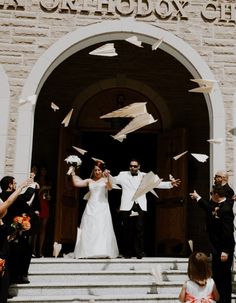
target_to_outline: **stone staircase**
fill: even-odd
[[[30,284],[12,285],[10,291],[15,297],[8,302],[28,303],[44,303],[93,302],[98,302],[102,303],[117,302],[124,303],[145,302],[174,303],[178,302],[178,295],[183,283],[187,278],[187,259],[183,258],[144,258],[138,261],[136,258],[128,259],[82,259],[78,260],[66,258],[41,258],[32,260],[29,273]],[[232,303],[236,303],[236,296],[233,296]]]

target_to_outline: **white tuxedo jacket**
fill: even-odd
[[[131,171],[121,171],[117,177],[111,177],[113,183],[118,184],[122,187],[122,192],[120,210],[123,211],[127,211],[131,210],[132,207],[134,202],[132,199],[133,196],[139,186],[143,176],[147,174],[139,171],[137,176],[132,176],[130,172]],[[134,201],[139,204],[142,210],[145,211],[147,210],[147,202],[146,195],[142,195]],[[165,189],[169,189],[172,188],[171,182],[161,182],[158,186],[157,188]]]

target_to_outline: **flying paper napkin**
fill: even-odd
[[[139,215],[139,213],[132,210],[131,211],[130,217],[140,216]]]
[[[61,250],[62,246],[63,245],[56,242],[54,242],[53,247],[53,255],[56,259],[57,258]]]
[[[142,114],[136,117],[126,126],[119,132],[116,135],[112,136],[115,139],[119,140],[120,138],[125,136],[127,134],[136,131],[136,130],[153,123],[157,121],[158,120],[154,120],[153,116],[151,114],[145,113],[146,114]]]
[[[161,182],[162,180],[155,174],[151,171],[150,172],[143,176],[143,177],[138,188],[137,189],[132,199],[134,201],[141,196],[152,190],[158,186]]]
[[[112,189],[117,189],[121,190],[121,187],[115,184],[112,184]]]
[[[136,117],[141,114],[147,113],[146,104],[148,102],[136,102],[124,107],[117,110],[111,112],[102,116],[99,117],[102,118],[107,118],[124,117],[132,117],[132,118]]]
[[[199,87],[189,90],[189,92],[204,93],[210,93],[213,89],[214,84],[218,81],[213,80],[201,79],[190,79],[190,80],[199,84]]]
[[[64,120],[60,123],[65,125],[63,126],[66,127],[68,126],[73,112],[73,108],[72,108],[69,113],[68,113],[64,119]]]
[[[159,47],[163,41],[163,38],[161,38],[161,39],[155,42],[152,46],[152,50],[156,50],[158,47],[159,49]]]
[[[104,164],[105,162],[103,160],[93,157],[90,158],[96,162],[100,162]]]
[[[187,153],[189,151],[186,151],[173,157],[174,160],[177,160]]]
[[[72,146],[74,149],[83,155],[89,151],[87,151],[85,150],[74,146]],[[92,160],[97,161],[98,161],[104,164],[105,162],[103,160],[93,157],[91,157]]]
[[[153,189],[149,191],[151,192],[149,193],[151,193],[158,198],[159,198],[159,197]]]
[[[118,136],[116,135],[115,139],[120,142],[123,142],[124,138],[125,140],[127,136],[125,135],[120,135]],[[114,138],[114,137],[113,136],[113,138]]]
[[[90,55],[103,56],[112,57],[110,56],[115,56],[119,55],[117,54],[115,49],[114,47],[114,43],[108,43],[94,50],[89,53]]]
[[[84,200],[88,200],[90,196],[90,191],[88,191],[83,197]]]
[[[190,154],[200,162],[206,162],[208,158],[208,156],[204,154],[200,154],[192,153]]]
[[[32,103],[30,104],[35,105],[36,103],[37,95],[34,94],[34,95],[29,96],[25,99],[21,99],[19,100],[19,104],[22,104],[20,105],[27,103]]]
[[[130,43],[139,47],[144,47],[140,44],[142,44],[142,41],[139,41],[137,37],[138,36],[132,36],[126,39],[125,40]]]
[[[153,267],[151,272],[152,274],[155,278],[157,283],[163,282],[162,271],[161,265],[157,264],[154,268]]]
[[[55,103],[51,102],[51,107],[54,111],[55,112],[57,110],[59,110],[59,108]]]
[[[188,243],[191,250],[193,253],[193,240],[189,240]]]
[[[83,149],[73,146],[72,147],[81,154],[84,155],[86,152],[87,154],[87,151]]]
[[[206,140],[210,143],[215,144],[222,144],[223,143],[223,139],[221,138],[217,138],[219,139],[210,139]]]

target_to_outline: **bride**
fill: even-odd
[[[102,162],[96,161],[90,178],[83,180],[80,177],[76,176],[74,170],[72,173],[72,182],[75,187],[89,187],[89,197],[81,220],[80,231],[80,235],[77,235],[77,241],[74,252],[74,258],[117,258],[119,253],[115,235],[108,201],[108,190],[112,190],[112,185],[109,174],[106,178],[103,173],[104,171],[104,166]]]

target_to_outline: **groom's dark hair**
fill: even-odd
[[[138,165],[140,165],[140,161],[136,158],[131,158],[129,162],[130,163],[134,161],[138,163]]]

